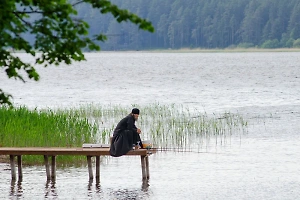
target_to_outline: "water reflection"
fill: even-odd
[[[142,189],[143,192],[147,192],[149,187],[149,180],[143,180],[141,189]]]
[[[101,186],[99,182],[96,182],[93,186],[93,181],[89,181],[87,186],[88,192],[88,197],[96,197],[101,199],[105,199],[109,197],[109,199],[116,199],[120,200],[131,199],[131,200],[138,199],[148,199],[150,195],[149,194],[149,182],[150,181],[146,180],[144,182],[143,180],[140,188],[130,188],[130,186],[127,187],[125,184],[123,189],[118,186],[115,188],[106,188],[106,189],[102,187]]]
[[[112,189],[112,190],[109,195],[111,197],[114,199],[123,200],[132,199],[130,200],[141,199],[148,199],[149,197],[148,188],[149,190],[149,181],[147,180],[145,180],[142,182],[141,189],[128,188],[124,188]]]
[[[17,180],[13,180],[12,179],[11,184],[10,196],[15,196],[19,198],[20,196],[21,198],[23,194],[22,181],[22,180],[15,181]]]
[[[95,193],[99,193],[98,194],[102,193],[101,186],[99,181],[96,181],[95,188]],[[93,180],[90,180],[88,183],[88,193],[90,197],[90,194],[94,193],[93,192],[92,185],[93,187]]]
[[[45,186],[45,198],[48,197],[52,196],[53,198],[53,196],[56,197],[58,196],[56,189],[55,182],[56,184],[55,180],[47,180]]]

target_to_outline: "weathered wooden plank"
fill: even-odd
[[[110,155],[109,152],[109,148],[84,148],[80,147],[76,148],[52,147],[24,147],[20,148],[10,147],[1,147],[0,150],[0,155],[45,155],[49,156],[64,155],[76,155],[93,156]],[[145,149],[136,149],[138,150],[133,150],[128,152],[126,155],[147,155],[147,150]]]
[[[109,148],[84,148],[80,147],[76,148],[58,147],[0,147],[0,155],[10,155],[11,170],[11,174],[12,180],[16,180],[16,171],[15,167],[14,158],[16,155],[18,158],[18,167],[19,179],[22,179],[22,162],[21,155],[43,155],[46,169],[47,179],[48,181],[51,177],[54,181],[56,178],[56,155],[80,155],[87,156],[89,175],[90,180],[93,180],[92,163],[92,157],[96,155],[96,182],[99,183],[100,177],[100,156],[104,156],[109,155]],[[126,155],[137,155],[141,156],[142,174],[142,179],[149,179],[149,162],[147,153],[151,152],[144,149],[137,149],[129,151]],[[52,157],[51,172],[49,168],[49,162],[48,157],[50,156]]]

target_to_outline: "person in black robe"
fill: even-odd
[[[114,157],[118,157],[126,154],[136,146],[138,144],[142,149],[142,142],[140,136],[141,130],[135,126],[135,121],[137,121],[140,113],[139,109],[135,108],[133,108],[131,113],[121,120],[117,125],[114,131],[110,147],[110,155]]]

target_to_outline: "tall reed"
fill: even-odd
[[[141,111],[139,120],[137,122],[137,126],[142,129],[141,137],[144,139],[151,140],[158,148],[181,148],[185,149],[190,148],[197,148],[209,145],[213,140],[215,144],[225,144],[230,138],[232,134],[242,134],[246,132],[247,124],[243,117],[238,114],[227,112],[209,115],[196,110],[191,110],[188,108],[181,105],[169,104],[171,105],[162,105],[157,103],[145,106],[133,105],[127,107],[115,105],[106,105],[94,104],[84,105],[78,108],[69,109],[67,112],[72,115],[75,113],[80,116],[88,118],[89,120],[98,125],[98,132],[96,138],[97,142],[102,143],[108,143],[110,137],[117,123],[130,112],[133,107],[138,107]]]
[[[71,115],[63,112],[56,112],[52,110],[30,110],[25,107],[12,108],[6,107],[0,107],[0,145],[6,147],[73,147],[82,146],[83,143],[91,142],[95,142],[94,138],[97,131],[97,127],[89,123],[87,119],[75,114]],[[42,162],[42,159],[39,159],[35,156],[28,156],[24,157],[24,161]],[[83,158],[69,156],[61,159],[58,156],[58,162],[65,160],[82,160]]]
[[[145,106],[134,105],[128,106],[112,105],[90,104],[72,108],[51,110],[30,110],[25,107],[14,108],[0,107],[0,146],[16,146],[20,147],[37,146],[48,147],[52,146],[61,147],[67,147],[82,146],[83,143],[104,143],[109,144],[110,138],[117,123],[124,117],[129,114],[133,107],[137,107],[141,110],[140,117],[136,125],[142,129],[141,139],[146,140],[151,140],[155,147],[167,149],[170,148],[175,148],[183,150],[197,149],[199,151],[211,144],[220,145],[226,144],[230,139],[233,134],[242,134],[246,132],[247,126],[247,122],[242,116],[228,112],[216,114],[209,114],[190,109],[181,105],[169,104],[171,105],[163,105],[157,103]],[[73,158],[64,156],[61,161],[86,161],[84,157],[77,157]]]

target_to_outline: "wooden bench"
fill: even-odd
[[[110,156],[109,152],[109,148],[102,147],[100,148],[96,148],[92,147],[88,148],[84,148],[80,147],[76,148],[51,147],[19,147],[21,148],[15,147],[0,147],[0,155],[10,155],[11,172],[11,176],[12,180],[16,180],[16,174],[15,163],[14,158],[17,157],[18,169],[18,177],[21,181],[23,177],[22,172],[22,155],[43,155],[46,169],[47,180],[55,180],[56,176],[56,156],[61,155],[78,155],[87,156],[88,170],[89,174],[89,178],[92,182],[93,178],[92,165],[92,157],[95,156],[96,158],[96,182],[100,182],[100,156]],[[136,150],[132,150],[128,152],[125,156],[140,156],[141,158],[142,176],[143,180],[149,179],[149,163],[148,156],[150,152],[145,149],[138,149]],[[51,157],[51,174],[50,172],[49,161],[49,157]]]

